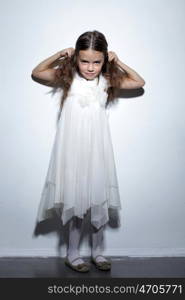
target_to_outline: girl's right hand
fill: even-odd
[[[66,56],[70,57],[74,54],[75,50],[74,48],[70,47],[71,48],[67,48],[60,51],[59,52],[60,57],[62,57]]]

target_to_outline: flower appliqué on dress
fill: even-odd
[[[84,107],[88,106],[93,103],[98,103],[102,106],[105,106],[107,99],[107,93],[99,88],[97,87],[88,87],[87,91],[83,91],[86,93],[80,94],[78,96],[78,100],[81,106]]]
[[[106,91],[106,83],[105,79],[101,76],[99,83],[98,85],[96,81],[91,82],[93,81],[88,82],[84,79],[82,79],[77,76],[77,80],[74,81],[72,87],[70,94],[75,96],[76,97],[78,102],[81,106],[82,107],[86,107],[90,105],[91,104],[96,103],[103,107],[105,107],[108,95]]]

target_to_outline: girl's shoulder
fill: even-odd
[[[111,87],[111,85],[109,77],[108,77],[103,74],[102,75],[103,79],[106,85],[107,89],[110,87]]]

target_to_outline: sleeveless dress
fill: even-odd
[[[90,210],[90,222],[98,229],[109,221],[109,208],[116,209],[116,211],[121,208],[119,189],[117,177],[112,144],[107,112],[105,106],[108,94],[107,93],[108,83],[104,76],[100,74],[98,83],[98,77],[91,80],[86,79],[76,72],[67,96],[64,103],[56,131],[47,173],[41,196],[37,217],[38,222],[42,221],[53,216],[53,213],[57,213],[64,225],[74,216],[81,218],[85,217],[86,213]]]

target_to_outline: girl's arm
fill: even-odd
[[[54,82],[56,78],[56,70],[58,70],[53,67],[56,65],[57,65],[57,61],[62,57],[63,57],[67,54],[69,57],[73,52],[73,48],[68,48],[61,51],[60,51],[44,60],[40,63],[32,70],[32,74],[31,75],[32,79],[42,84],[48,85],[47,82]]]
[[[118,59],[117,64],[122,70],[126,71],[127,75],[127,76],[123,81],[121,84],[120,88],[125,89],[135,89],[143,87],[145,84],[145,82],[143,78],[134,70],[119,60]]]
[[[60,58],[60,52],[57,52],[57,53],[44,60],[35,67],[32,71],[32,72],[31,76],[33,80],[38,82],[42,84],[44,84],[44,80],[45,82],[49,81],[51,82],[55,80],[56,69],[55,69],[51,66],[54,62]]]
[[[109,61],[110,61],[114,59],[119,68],[121,68],[125,73],[126,71],[127,78],[126,76],[121,84],[120,88],[123,89],[135,89],[143,87],[145,84],[145,82],[143,78],[134,70],[122,62],[118,57],[115,52],[109,51],[108,56],[109,54]]]

